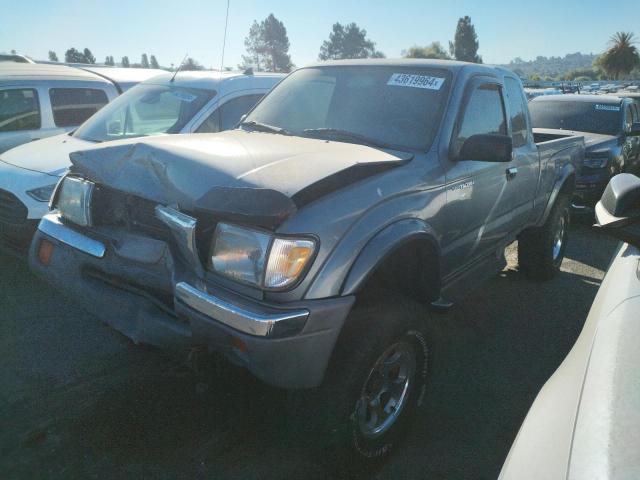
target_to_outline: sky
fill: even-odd
[[[320,46],[328,36],[334,23],[357,23],[389,58],[400,57],[403,49],[436,41],[446,46],[453,38],[458,17],[469,15],[476,29],[480,45],[479,52],[485,63],[506,63],[516,57],[529,60],[539,56],[562,56],[570,52],[598,53],[606,49],[610,36],[617,31],[634,31],[640,39],[639,0],[565,0],[509,1],[486,0],[466,1],[388,0],[349,1],[325,0],[312,2],[304,0],[231,0],[224,66],[236,68],[244,51],[244,40],[253,21],[263,19],[272,13],[285,24],[289,37],[292,60],[298,67],[316,61]],[[108,55],[114,56],[117,62],[126,54],[132,62],[139,62],[142,53],[155,54],[162,66],[178,65],[186,53],[207,67],[220,68],[227,0],[155,0],[151,1],[85,0],[0,0],[0,52],[14,50],[37,59],[46,59],[49,50],[55,50],[62,61],[66,49],[88,47],[100,63]]]

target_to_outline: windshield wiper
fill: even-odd
[[[333,128],[315,128],[313,129],[307,129],[303,130],[303,135],[309,137],[332,140],[342,140],[353,143],[363,144],[369,146],[388,149],[407,150],[404,148],[371,138],[364,135],[345,130]]]
[[[254,121],[245,121],[240,123],[240,126],[247,126],[255,130],[265,132],[278,134],[285,135],[292,135],[292,133],[285,129],[260,122]]]

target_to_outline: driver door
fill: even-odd
[[[457,156],[465,140],[473,135],[482,134],[507,134],[507,127],[502,87],[494,78],[478,77],[469,83],[450,143],[449,156],[446,166],[447,210],[447,228],[443,239],[444,267],[444,275],[456,276],[454,268],[464,271],[469,264],[493,252],[508,233],[508,223],[507,218],[510,208],[506,201],[507,177],[506,170],[510,164],[503,162],[482,161],[470,159],[458,160]]]

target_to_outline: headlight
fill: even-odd
[[[57,184],[58,183],[53,183],[53,184],[26,191],[27,195],[40,202],[48,202]]]
[[[295,283],[303,272],[315,250],[315,241],[308,239],[276,238],[269,234],[258,231],[232,225],[221,223],[216,227],[211,256],[211,267],[218,273],[238,281],[266,289],[281,289]]]
[[[609,159],[609,153],[602,153],[600,154],[593,154],[585,156],[583,166],[591,168],[604,168],[608,165]]]
[[[86,180],[74,177],[65,177],[56,195],[55,206],[62,217],[72,222],[82,226],[91,226],[91,216],[90,203],[94,185],[93,183]]]

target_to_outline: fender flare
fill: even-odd
[[[437,252],[438,270],[440,270],[440,247],[435,230],[429,225],[419,219],[409,218],[397,221],[387,226],[372,237],[360,252],[346,277],[341,289],[341,295],[351,295],[356,293],[366,282],[374,271],[394,252],[403,245],[415,240],[422,240],[429,243]]]
[[[559,171],[551,193],[543,214],[537,226],[543,225],[546,221],[560,193],[565,186],[571,176],[573,176],[574,185],[572,186],[571,193],[575,187],[575,182],[577,175],[576,167],[571,163],[566,163]]]

